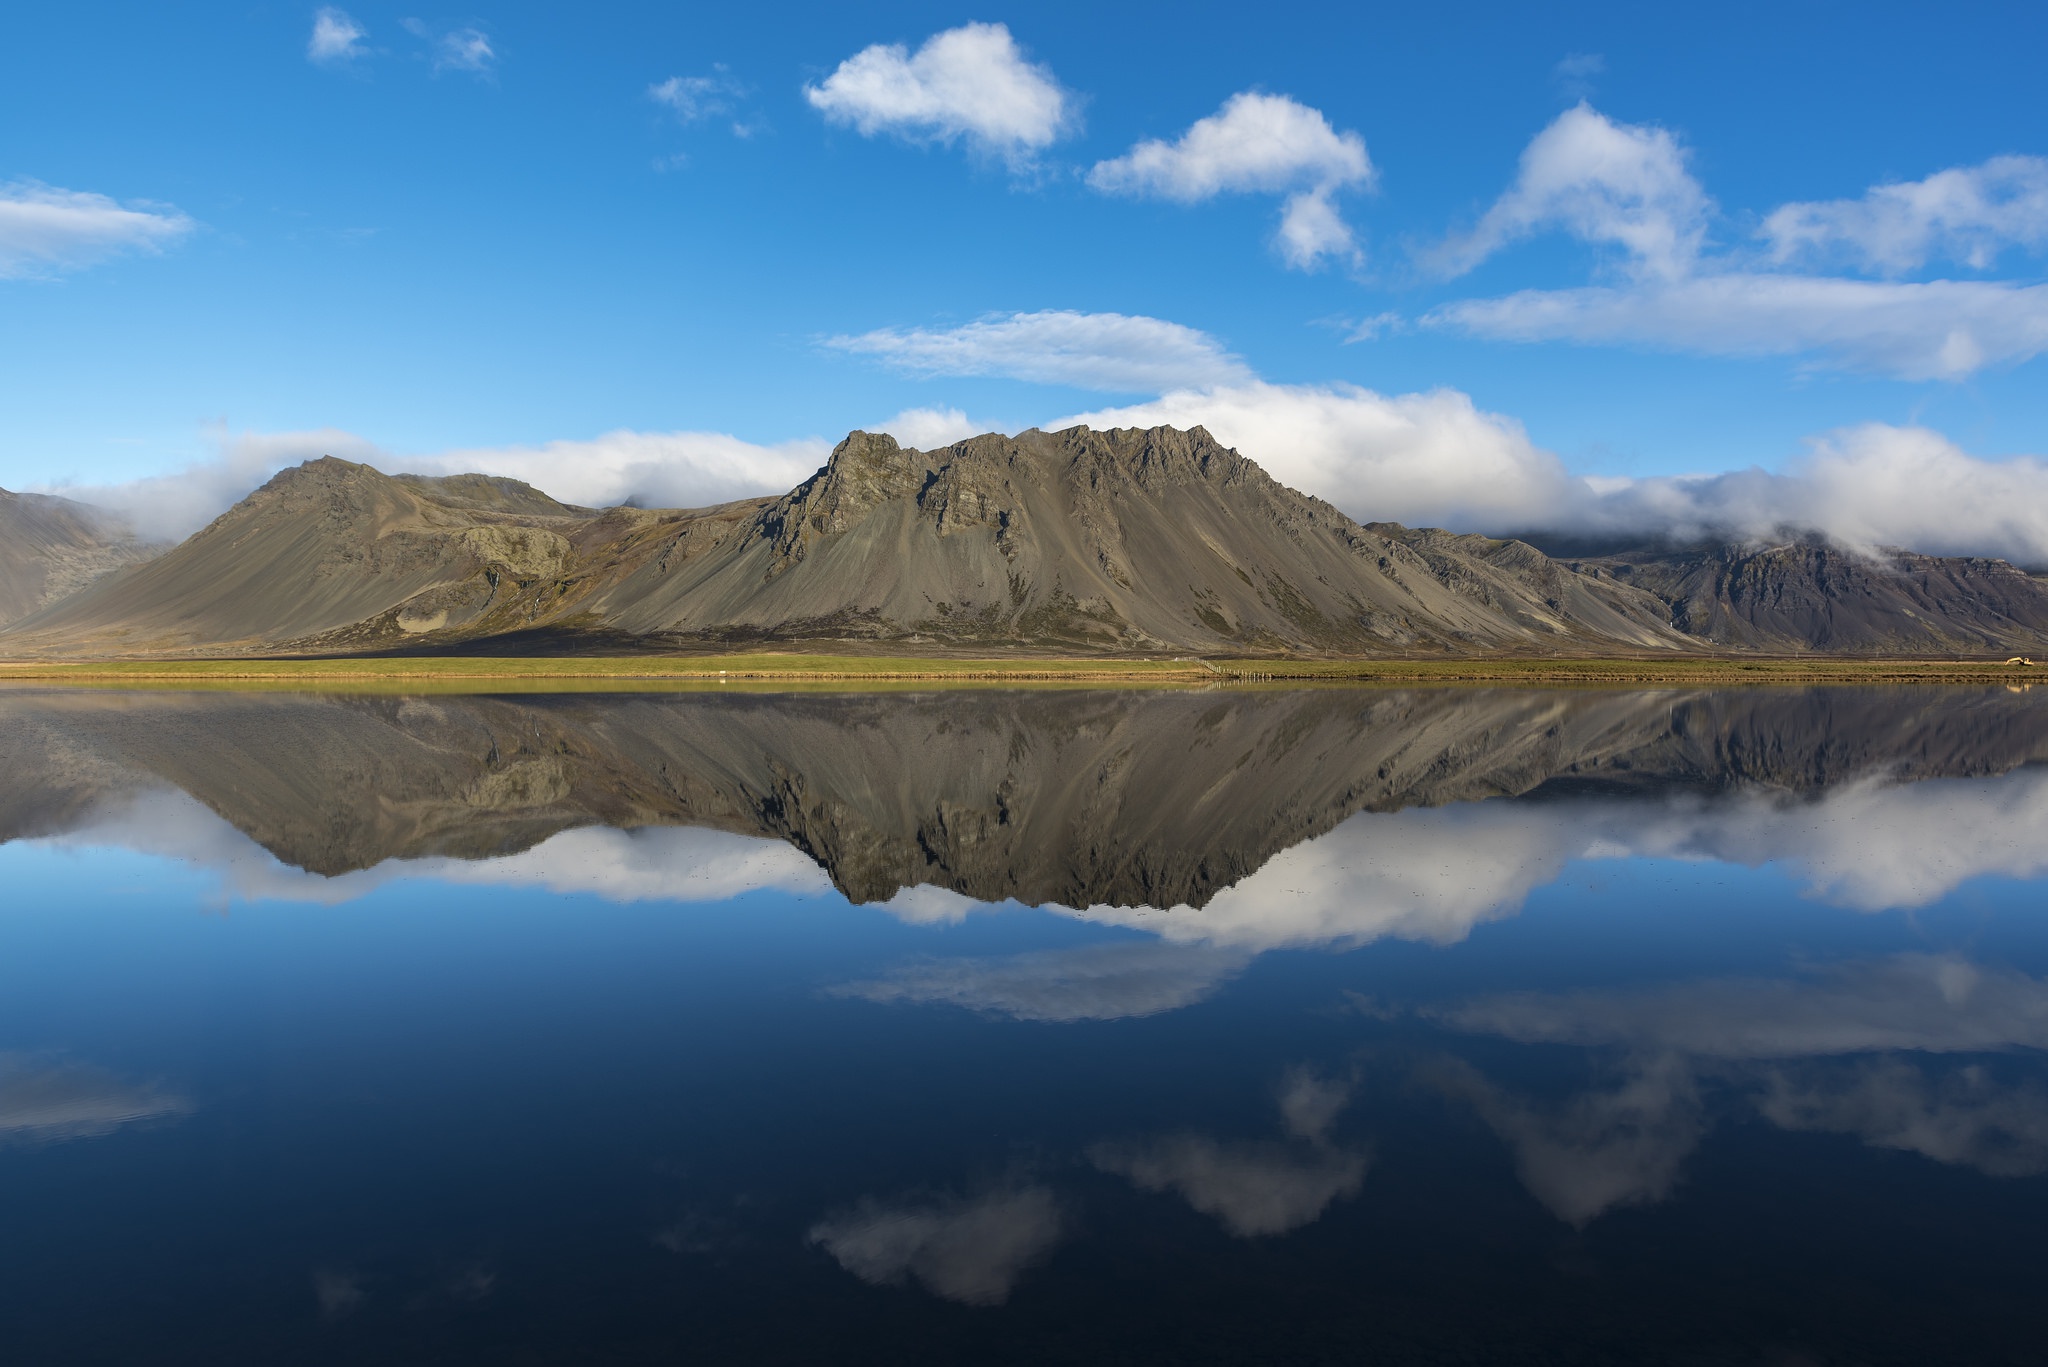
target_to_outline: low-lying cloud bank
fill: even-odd
[[[1900,546],[1941,554],[1990,554],[2030,564],[2048,563],[2048,464],[2033,456],[1994,461],[1971,455],[1932,429],[1872,423],[1824,434],[1778,473],[1757,467],[1702,476],[1599,478],[1573,474],[1556,455],[1534,444],[1517,420],[1482,410],[1455,389],[1391,396],[1347,384],[1252,384],[1179,390],[1146,402],[1080,413],[1053,423],[1097,426],[1204,425],[1219,440],[1253,457],[1282,482],[1326,499],[1353,517],[1499,534],[1537,530],[1610,536],[1776,540],[1793,530],[1815,530],[1858,549]]]
[[[1871,423],[1823,434],[1778,472],[1758,467],[1699,476],[1604,478],[1575,474],[1510,417],[1485,411],[1454,389],[1391,396],[1346,383],[1289,385],[1249,380],[1172,390],[1154,399],[1048,419],[1044,427],[1203,426],[1290,486],[1323,498],[1357,519],[1499,534],[1546,532],[1605,537],[1775,541],[1811,529],[1857,549],[1904,547],[1939,554],[2001,556],[2031,566],[2048,564],[2048,462],[2028,455],[1999,461],[1972,455],[1932,429]],[[442,475],[474,471],[524,479],[563,501],[585,506],[697,507],[787,491],[824,465],[833,443],[822,436],[761,445],[723,433],[614,431],[588,440],[404,455],[337,428],[296,432],[216,434],[218,455],[178,472],[112,485],[45,488],[120,512],[148,537],[175,540],[196,531],[278,470],[325,454],[359,461],[391,473]],[[871,425],[910,446],[931,450],[988,428],[956,408],[918,408]]]

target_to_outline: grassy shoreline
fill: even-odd
[[[1207,685],[1234,683],[1487,683],[1724,685],[1786,683],[2025,683],[2048,678],[2048,669],[1993,661],[1794,657],[1358,659],[1177,659],[1016,657],[994,658],[827,655],[760,652],[733,655],[592,657],[414,657],[0,662],[0,681],[108,685],[304,687],[407,686],[496,688],[501,686],[704,687],[763,684],[890,685],[1114,684]]]

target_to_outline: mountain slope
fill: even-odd
[[[112,653],[131,651],[278,647],[386,616],[396,637],[476,622],[498,604],[501,586],[544,579],[565,567],[572,553],[561,531],[578,529],[595,514],[561,505],[519,482],[464,475],[445,480],[387,477],[367,467],[326,457],[283,472],[204,530],[155,560],[108,578],[17,623],[11,633],[26,649],[49,643]]]
[[[1897,550],[1872,557],[1810,539],[1773,547],[1715,546],[1626,552],[1574,563],[1653,593],[1669,605],[1671,626],[1714,646],[1789,652],[1875,653],[1974,653],[2048,650],[2048,580],[1996,559],[1925,556]]]
[[[0,490],[0,627],[9,624],[83,588],[101,576],[159,553],[164,548],[137,539],[129,529],[102,511],[67,499]]]
[[[1569,574],[1522,544],[1363,528],[1324,503],[1289,490],[1200,430],[1075,430],[977,438],[930,454],[901,449],[890,437],[852,433],[818,474],[787,496],[686,511],[571,509],[511,480],[398,478],[330,457],[286,471],[169,555],[17,624],[7,648],[80,652],[439,649],[535,629],[614,642],[620,634],[673,640],[906,639],[964,644],[1209,651],[1251,650],[1393,651],[1670,649],[1684,645],[1655,597],[1612,580]]]
[[[1327,504],[1284,487],[1203,430],[1073,430],[975,438],[929,454],[901,448],[887,435],[850,434],[820,473],[793,492],[726,528],[681,527],[650,561],[589,602],[604,619],[637,634],[917,636],[962,643],[1033,643],[1208,651],[1238,649],[1385,650],[1671,648],[1681,643],[1651,596],[1610,581],[1577,583],[1563,598],[1526,564],[1486,559],[1457,546],[1418,548],[1384,530],[1363,528]]]

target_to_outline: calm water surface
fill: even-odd
[[[1739,691],[1333,690],[393,698],[8,690],[0,696],[0,1335],[8,1363],[2039,1363],[2048,1320],[2048,690],[1843,689]]]

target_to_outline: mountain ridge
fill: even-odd
[[[283,471],[181,545],[0,625],[0,651],[33,655],[316,654],[471,651],[531,639],[569,650],[619,645],[680,649],[799,641],[892,642],[946,649],[1222,654],[1410,655],[1806,652],[1884,654],[2048,649],[2048,581],[2000,561],[1893,554],[1883,561],[1821,543],[1552,557],[1526,541],[1352,519],[1325,501],[1291,489],[1201,428],[1094,429],[978,436],[924,453],[882,434],[851,432],[821,469],[789,492],[699,509],[583,508],[506,477],[392,475],[328,456]]]

